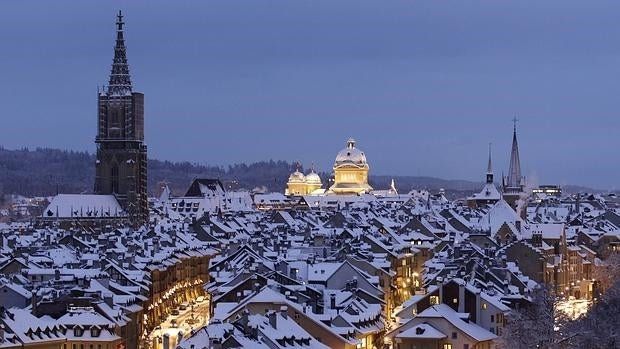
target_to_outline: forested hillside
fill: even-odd
[[[95,155],[90,153],[44,148],[11,150],[0,147],[0,194],[17,194],[27,196],[43,196],[52,195],[57,192],[68,193],[91,193],[94,183],[94,175]],[[182,194],[194,178],[218,178],[232,187],[249,189],[262,188],[271,191],[283,191],[289,175],[295,168],[295,164],[284,161],[263,161],[250,164],[234,164],[226,167],[186,162],[173,162],[148,159],[148,186],[150,195],[158,195],[162,181],[166,182],[175,194]],[[371,175],[370,184],[376,189],[387,189],[392,178],[395,178],[397,189],[401,192],[407,192],[412,189],[427,189],[432,190],[445,189],[451,198],[464,197],[474,191],[480,190],[482,184],[478,182],[434,178],[430,177]],[[564,191],[587,191],[589,188],[566,186]],[[329,173],[324,172],[320,174],[326,186]]]

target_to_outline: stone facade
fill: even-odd
[[[114,194],[125,211],[140,222],[148,216],[147,187],[147,148],[144,142],[144,94],[132,91],[124,41],[122,16],[119,12],[117,24],[117,35],[114,58],[108,87],[99,92],[98,99],[98,131],[96,139],[97,151],[95,194]]]

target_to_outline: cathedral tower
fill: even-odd
[[[144,94],[137,92],[133,92],[126,55],[123,27],[124,23],[122,14],[120,10],[117,19],[117,34],[112,67],[108,86],[98,92],[98,132],[96,137],[97,151],[95,189],[95,194],[113,194],[127,213],[139,221],[145,220],[148,216],[147,187],[147,148],[144,142]]]

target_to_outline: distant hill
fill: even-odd
[[[53,195],[58,192],[69,193],[84,193],[91,192],[94,185],[94,174],[95,154],[46,148],[10,150],[0,147],[0,194],[17,194],[27,196],[44,196]],[[148,186],[150,195],[158,195],[161,183],[166,182],[175,194],[182,194],[194,178],[220,178],[228,187],[249,189],[263,187],[271,191],[283,191],[290,173],[294,171],[295,165],[285,161],[263,161],[250,164],[235,164],[227,167],[213,166],[187,162],[173,162],[148,159]],[[451,198],[464,197],[481,188],[482,182],[458,180],[449,180],[430,177],[398,176],[377,175],[370,178],[370,184],[376,189],[387,189],[393,177],[399,192],[407,192],[413,189],[426,189],[435,191],[444,188]],[[571,187],[570,190],[589,191],[585,187]],[[320,173],[325,184],[329,174]]]
[[[93,191],[95,172],[95,154],[46,148],[10,150],[0,147],[0,194],[18,194],[26,196],[42,196],[53,195],[58,192],[69,193],[84,193]],[[294,166],[284,161],[264,161],[251,164],[239,164],[231,165],[226,168],[186,162],[173,162],[148,159],[148,189],[150,195],[158,195],[161,182],[166,182],[175,194],[182,194],[194,178],[218,178],[234,187],[251,189],[263,186],[270,190],[282,190]]]

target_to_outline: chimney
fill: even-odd
[[[331,294],[330,297],[330,308],[332,309],[336,309],[336,294]]]
[[[273,311],[270,311],[267,315],[270,325],[275,329],[277,329],[277,312]]]
[[[481,304],[481,294],[480,296],[481,291],[480,290],[476,290],[475,293],[475,297],[476,308],[474,309],[477,309],[475,313],[476,313],[476,316],[475,323],[479,325],[481,324],[482,312],[480,309],[482,309]]]
[[[280,309],[281,316],[285,319],[287,319],[287,318],[288,307],[286,306],[281,306]]]
[[[38,301],[37,296],[37,291],[35,288],[32,292],[31,303],[33,316],[34,314],[36,317],[37,311],[37,305]]]
[[[115,307],[114,306],[113,302],[113,298],[112,294],[108,293],[106,294],[105,294],[103,298],[104,298],[104,302],[111,308]]]
[[[436,280],[439,292],[439,303],[443,303],[444,299],[443,298],[443,277],[437,277]]]

